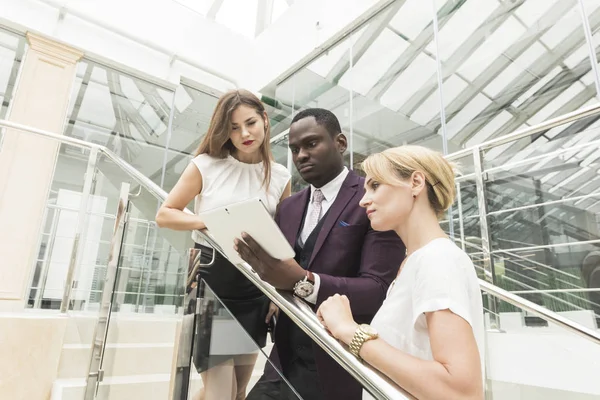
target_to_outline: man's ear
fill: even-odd
[[[344,153],[346,151],[347,147],[347,139],[343,133],[340,133],[335,136],[334,141],[340,153]]]

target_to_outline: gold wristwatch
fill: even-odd
[[[360,324],[356,330],[351,342],[350,341],[349,348],[351,353],[358,358],[360,358],[359,353],[362,347],[366,341],[378,338],[378,333],[374,328],[367,324]]]

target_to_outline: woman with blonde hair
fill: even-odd
[[[199,269],[199,275],[244,328],[244,332],[226,332],[221,335],[212,334],[209,347],[207,338],[203,338],[204,342],[196,344],[206,353],[215,347],[230,349],[233,354],[205,354],[195,358],[196,369],[201,373],[204,387],[196,399],[243,399],[257,356],[257,346],[264,347],[266,343],[267,324],[274,309],[269,309],[269,299],[226,259],[207,245],[196,231],[207,228],[198,213],[248,199],[259,197],[273,216],[279,202],[290,195],[290,175],[285,167],[273,161],[269,145],[270,131],[268,116],[262,103],[255,95],[245,90],[233,90],[221,96],[213,113],[208,130],[193,158],[157,213],[156,221],[159,226],[177,230],[193,230],[192,236],[200,253],[201,264],[211,266]],[[182,210],[195,199],[195,215],[187,214]],[[223,346],[212,346],[217,342]]]
[[[484,332],[482,299],[473,263],[467,255],[451,241],[439,225],[439,219],[455,200],[454,172],[451,164],[439,153],[420,146],[402,146],[371,155],[362,164],[367,177],[364,196],[360,204],[365,208],[373,229],[379,231],[395,230],[406,246],[407,253],[396,278],[389,289],[386,299],[370,325],[357,325],[352,316],[348,299],[344,296],[334,295],[321,305],[316,314],[332,335],[349,346],[351,352],[382,372],[418,399],[483,399],[484,350],[483,345]],[[370,398],[365,391],[363,398]]]

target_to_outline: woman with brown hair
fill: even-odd
[[[220,347],[235,348],[231,354],[210,355],[207,362],[196,366],[202,376],[204,387],[198,399],[243,399],[257,357],[255,341],[261,348],[266,345],[267,322],[270,315],[268,298],[228,261],[207,245],[196,231],[207,228],[198,214],[204,211],[252,198],[260,198],[273,216],[279,202],[291,194],[290,175],[285,167],[273,161],[269,143],[270,133],[269,120],[263,105],[256,96],[245,90],[233,90],[223,95],[219,100],[211,119],[209,128],[194,157],[157,213],[156,221],[159,226],[177,230],[193,230],[192,236],[201,254],[201,264],[209,264],[214,255],[214,261],[209,268],[199,268],[200,277],[221,300],[252,339],[242,332],[238,335],[228,332],[229,345]],[[182,210],[195,198],[195,215],[187,214]],[[222,339],[213,333],[211,341]]]

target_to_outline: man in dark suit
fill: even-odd
[[[265,253],[251,237],[244,235],[236,243],[237,251],[263,279],[279,289],[292,290],[315,309],[330,296],[337,293],[349,296],[354,317],[361,323],[369,323],[384,300],[388,286],[395,277],[405,254],[405,247],[394,232],[377,232],[372,229],[365,212],[358,204],[364,193],[364,179],[344,166],[343,155],[347,147],[347,141],[334,114],[325,109],[306,109],[297,114],[292,122],[289,133],[289,146],[297,170],[310,187],[295,194],[281,203],[275,219],[283,233],[295,250],[297,256],[291,260],[277,260]],[[285,315],[281,315],[275,333],[276,348],[284,375],[303,398],[313,400],[361,399],[361,385],[318,346]],[[281,399],[297,398],[281,384]]]

